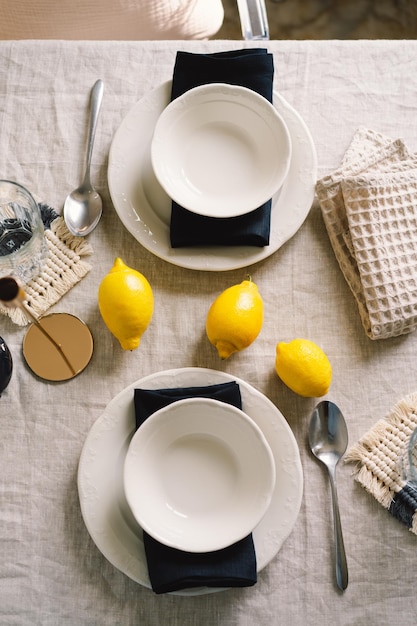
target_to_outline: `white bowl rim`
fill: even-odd
[[[227,547],[249,535],[261,520],[268,509],[275,486],[276,475],[274,458],[270,446],[258,425],[243,411],[235,406],[211,398],[193,397],[175,401],[153,413],[133,435],[125,458],[123,478],[126,499],[135,519],[146,532],[161,543],[180,550],[197,553],[214,551]],[[144,458],[139,456],[138,450],[143,449],[137,442],[145,441],[149,445],[151,438],[163,434],[163,429],[167,427],[168,421],[182,415],[186,410],[193,410],[200,420],[202,415],[197,411],[208,410],[211,418],[218,412],[223,420],[229,417],[235,420],[234,452],[238,452],[242,435],[251,437],[251,443],[256,445],[252,449],[255,456],[253,466],[257,468],[252,505],[246,516],[242,515],[233,518],[234,527],[227,526],[227,515],[236,515],[234,510],[221,513],[217,518],[210,513],[205,520],[198,519],[199,527],[193,529],[193,521],[186,520],[186,533],[181,534],[180,524],[185,524],[183,516],[168,506],[165,519],[159,515],[155,517],[151,507],[149,497],[143,498],[148,486],[139,484],[137,471]],[[243,430],[239,431],[240,438],[236,437],[238,423]],[[248,462],[246,458],[242,460],[241,466]],[[172,523],[178,523],[178,528],[173,527]],[[220,441],[222,433],[218,433]],[[201,521],[207,526],[200,525]]]
[[[155,125],[151,145],[151,162],[154,173],[159,183],[171,199],[187,210],[206,217],[227,218],[240,216],[253,211],[271,199],[281,188],[289,171],[292,151],[291,137],[285,121],[272,102],[252,89],[227,83],[210,83],[194,87],[170,102],[160,115]],[[214,161],[219,161],[219,156],[230,143],[215,144],[202,153],[202,145],[197,150],[197,156],[192,152],[192,160],[184,156],[183,162],[191,161],[193,170],[210,172],[208,165],[199,166],[207,152],[209,165],[221,180],[221,186],[226,186],[224,195],[216,190],[216,186],[206,181],[199,186],[185,165],[180,165],[179,151],[187,152],[187,141],[171,145],[170,139],[176,126],[175,121],[185,119],[183,113],[217,100],[228,105],[241,104],[235,110],[230,154],[225,165],[222,161],[214,168]],[[240,125],[238,112],[246,109],[264,132],[262,144],[253,129]],[[245,169],[247,176],[240,176],[239,164]],[[240,129],[242,142],[237,141],[236,128]],[[235,172],[230,165],[240,161]],[[248,164],[252,151],[257,156]],[[250,150],[253,141],[257,150]]]

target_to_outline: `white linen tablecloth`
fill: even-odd
[[[274,371],[275,343],[305,336],[325,349],[333,366],[333,384],[327,397],[338,404],[346,417],[351,446],[405,395],[417,391],[417,334],[373,342],[365,335],[355,301],[336,262],[317,202],[298,233],[275,254],[248,269],[265,300],[265,322],[261,333],[252,347],[221,362],[205,336],[205,318],[210,303],[221,290],[246,278],[246,269],[215,273],[187,270],[169,264],[144,250],[123,226],[112,205],[107,185],[107,160],[113,135],[132,104],[160,83],[171,78],[176,50],[212,52],[257,44],[239,42],[0,42],[0,176],[19,181],[60,211],[66,195],[82,177],[89,90],[99,76],[106,85],[93,156],[92,177],[104,199],[104,213],[98,228],[88,237],[93,249],[90,273],[53,308],[81,316],[91,328],[96,343],[92,362],[80,376],[64,384],[49,384],[36,379],[25,366],[20,352],[24,330],[5,318],[0,318],[0,333],[14,355],[13,379],[0,399],[1,432],[0,523],[0,624],[11,625],[150,625],[189,626],[203,623],[213,625],[385,626],[399,622],[404,626],[415,625],[417,613],[416,581],[417,539],[354,481],[350,465],[338,466],[339,501],[349,568],[349,587],[343,595],[336,590],[333,569],[333,537],[329,482],[325,471],[312,456],[307,445],[307,423],[316,401],[295,396],[278,379]],[[157,596],[126,577],[103,557],[89,536],[81,516],[76,483],[78,461],[87,432],[109,402],[119,391],[139,378],[159,370],[190,366],[210,367],[241,377],[267,395],[287,418],[299,445],[304,474],[304,496],[296,526],[273,561],[261,572],[256,587],[194,597]],[[357,127],[364,126],[405,141],[411,151],[417,151],[417,41],[298,42],[274,41],[267,44],[275,59],[275,87],[304,118],[317,148],[319,178],[337,168]],[[97,287],[117,256],[141,271],[149,279],[155,294],[155,316],[137,351],[124,353],[104,326],[97,308]]]

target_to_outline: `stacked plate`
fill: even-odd
[[[302,465],[296,440],[286,420],[270,400],[243,380],[223,372],[202,368],[183,368],[155,373],[135,382],[117,395],[93,425],[85,441],[78,468],[78,487],[82,515],[90,535],[103,555],[118,569],[137,582],[149,588],[150,584],[143,541],[143,528],[162,542],[190,551],[208,551],[227,545],[252,532],[256,553],[258,573],[273,559],[294,527],[300,509],[303,487]],[[153,415],[136,431],[133,397],[135,388],[160,389],[213,385],[233,381],[239,385],[243,411],[204,400],[179,401]],[[192,595],[212,592],[217,590],[203,587],[179,591],[175,595]]]
[[[220,271],[246,267],[271,255],[296,233],[304,221],[312,205],[317,174],[317,162],[315,148],[307,127],[297,112],[275,91],[272,104],[251,90],[224,84],[206,85],[193,89],[170,103],[172,82],[166,82],[146,95],[128,112],[114,136],[109,155],[108,182],[113,203],[122,222],[131,234],[149,251],[175,265],[197,270]],[[261,248],[253,246],[232,246],[172,248],[170,244],[170,223],[172,199],[195,213],[217,217],[236,216],[253,210],[271,198],[272,204],[269,245]]]

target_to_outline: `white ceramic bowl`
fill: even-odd
[[[151,147],[151,158],[154,172],[159,182],[169,196],[186,209],[198,214],[214,217],[233,217],[253,211],[271,198],[281,187],[289,170],[291,155],[291,139],[284,120],[270,102],[255,92],[247,88],[220,83],[200,86],[190,90],[170,103],[161,114],[155,126]]]
[[[127,501],[136,520],[147,533],[165,545],[189,552],[207,552],[222,549],[247,536],[258,524],[268,509],[275,484],[275,465],[271,450],[260,428],[242,411],[228,404],[205,398],[192,398],[175,402],[154,413],[134,434],[127,452],[124,467],[124,485]]]

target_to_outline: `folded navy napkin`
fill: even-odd
[[[253,90],[272,102],[274,69],[273,55],[262,48],[253,48],[209,54],[198,54],[181,51],[177,52],[173,75],[171,101],[192,88],[209,83],[226,83],[242,86]],[[224,245],[229,246],[248,245],[262,247],[269,244],[270,226],[271,199],[262,206],[247,214],[233,218],[214,218],[197,215],[173,202],[170,229],[171,247]]]
[[[203,84],[220,82],[243,86],[254,90],[267,99],[272,103],[274,70],[273,55],[264,48],[253,48],[207,54],[199,54],[182,51],[177,52],[173,75],[171,98],[173,100],[188,90]]]
[[[221,550],[204,553],[193,553],[181,551],[162,544],[143,531],[145,551],[151,585],[154,592],[159,594],[197,587],[213,587],[217,588],[253,586],[257,580],[256,557],[252,534],[238,542]],[[154,412],[175,401],[193,397],[207,397],[228,403],[241,409],[241,397],[239,384],[231,382],[208,386],[153,390],[134,389],[134,404],[137,429]]]

